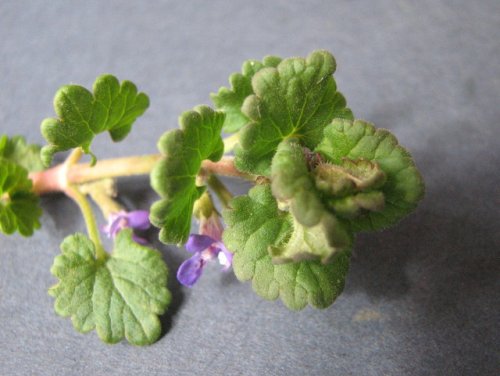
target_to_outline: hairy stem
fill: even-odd
[[[95,218],[94,214],[90,205],[84,194],[81,193],[77,187],[73,185],[69,185],[64,192],[75,201],[79,207],[86,224],[87,232],[91,241],[92,241],[95,247],[95,255],[97,260],[104,260],[107,258],[107,254],[103,246],[101,241],[98,227]]]
[[[61,185],[61,189],[66,195],[74,200],[79,207],[86,224],[87,232],[95,247],[95,255],[97,260],[106,260],[107,255],[102,244],[94,214],[90,205],[84,194],[80,192],[78,188],[68,180],[68,173],[73,166],[79,161],[83,153],[82,148],[75,148],[72,152],[61,166],[57,174],[57,179]]]
[[[217,162],[213,162],[209,160],[204,160],[201,167],[203,171],[208,173],[222,176],[235,177],[253,181],[257,178],[256,176],[244,173],[237,170],[234,164],[234,157],[226,156]]]
[[[103,216],[107,219],[112,214],[125,210],[125,208],[115,200],[117,193],[114,179],[110,178],[99,180],[79,185],[80,192],[91,197],[92,199],[102,211]]]
[[[111,159],[99,161],[92,167],[89,163],[85,164],[75,165],[69,172],[68,177],[69,181],[78,184],[84,183],[105,178],[124,177],[138,175],[144,175],[149,174],[157,161],[161,158],[161,154],[155,154],[153,155],[135,156]]]
[[[157,161],[162,157],[159,153],[154,155],[149,155],[128,157],[104,160],[99,161],[92,167],[89,163],[69,165],[65,163],[60,165],[55,166],[45,171],[30,173],[29,177],[33,182],[33,190],[36,194],[41,195],[52,192],[63,192],[66,184],[80,184],[103,179],[139,175],[146,175],[150,173]],[[201,168],[203,173],[215,174],[225,176],[237,177],[249,180],[254,180],[255,176],[243,173],[237,170],[234,165],[234,157],[224,157],[218,162],[212,162],[208,160],[203,161]]]

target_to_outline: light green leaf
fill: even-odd
[[[278,247],[290,241],[294,236],[298,239],[301,235],[293,235],[293,220],[290,214],[279,210],[276,201],[272,195],[270,187],[264,184],[251,189],[248,196],[241,196],[231,200],[231,209],[223,211],[224,219],[228,227],[224,232],[223,239],[228,249],[234,253],[233,266],[237,278],[242,281],[251,280],[253,288],[257,294],[268,300],[273,300],[280,297],[287,307],[294,310],[300,310],[308,304],[317,308],[325,308],[332,304],[343,288],[345,279],[349,266],[350,252],[346,251],[337,253],[335,258],[328,264],[322,264],[318,261],[305,261],[283,264],[273,264],[270,253],[274,247]]]
[[[370,190],[380,188],[386,181],[386,175],[376,162],[370,161],[363,159],[352,160],[344,157],[341,161],[339,166],[331,163],[321,163],[315,168],[313,173],[317,188],[326,194],[331,195],[343,195],[354,192]]]
[[[43,170],[44,168],[40,155],[41,146],[33,144],[27,144],[23,136],[16,136],[9,138],[5,135],[0,138],[0,158],[2,157],[15,163],[21,166],[30,172]]]
[[[314,260],[319,259],[323,264],[327,264],[332,260],[340,253],[350,252],[353,236],[342,222],[333,215],[325,211],[317,224],[313,226],[307,227],[298,222],[293,216],[293,228],[291,236],[287,242],[276,246],[270,246],[269,251],[272,257],[272,263],[278,263],[295,262],[305,260]]]
[[[135,85],[129,81],[124,81],[120,84],[116,77],[106,74],[98,77],[94,83],[92,93],[82,86],[76,85],[67,85],[60,88],[57,92],[54,99],[54,108],[58,118],[46,118],[41,125],[41,132],[49,144],[43,147],[41,152],[42,160],[45,165],[49,165],[55,153],[78,147],[82,147],[85,152],[91,154],[95,163],[95,156],[91,153],[90,148],[92,141],[97,134],[108,131],[113,141],[120,141],[126,137],[137,117],[143,114],[149,105],[149,98],[143,93],[138,93]]]
[[[165,243],[185,243],[190,231],[193,206],[205,189],[196,185],[196,178],[199,172],[203,160],[219,161],[223,153],[224,147],[220,134],[224,118],[223,112],[214,111],[206,106],[198,106],[192,111],[187,111],[180,116],[179,123],[181,128],[167,132],[161,137],[158,143],[158,148],[164,156],[154,168],[151,174],[151,185],[162,198],[151,206],[150,219],[153,224],[161,229],[160,234],[160,240]]]
[[[377,185],[376,191],[382,192],[386,203],[381,211],[368,211],[352,220],[353,230],[376,230],[388,227],[401,219],[414,209],[424,193],[424,183],[410,155],[402,146],[398,145],[397,139],[387,130],[377,129],[371,124],[360,120],[352,121],[340,119],[336,119],[324,130],[324,139],[315,149],[328,161],[339,166],[343,164],[343,158],[347,157],[352,160],[364,159],[376,163],[386,176],[382,186]],[[380,201],[380,196],[362,196],[356,198],[358,204],[375,207]],[[351,210],[353,202],[339,203],[345,207],[351,205]]]
[[[0,157],[0,231],[6,234],[12,234],[17,230],[22,236],[31,236],[35,229],[40,228],[40,224],[39,219],[42,213],[39,203],[39,199],[32,191],[32,182],[28,177],[28,173],[26,169],[11,161]]]
[[[290,211],[300,224],[311,227],[317,224],[320,220],[324,212],[324,208],[309,171],[302,147],[296,142],[292,140],[286,140],[280,143],[272,161],[271,170],[272,194],[279,200],[290,206]]]
[[[94,244],[84,234],[77,234],[67,237],[61,245],[62,254],[56,257],[51,271],[60,281],[48,291],[55,299],[55,311],[63,317],[71,317],[75,329],[83,333],[96,329],[98,335],[105,343],[117,343],[125,337],[133,345],[148,345],[156,341],[161,333],[161,324],[158,316],[164,313],[171,300],[170,292],[166,288],[168,271],[159,252],[136,243],[132,239],[132,230],[126,229],[119,232],[115,240],[115,248],[111,257],[104,261],[96,261]]]
[[[289,241],[281,246],[271,247],[270,251],[273,257],[273,262],[299,261],[304,259],[319,258],[325,264],[334,254],[350,249],[352,241],[352,236],[347,227],[331,214],[324,205],[310,173],[304,152],[302,147],[291,139],[281,142],[273,159],[271,170],[272,192],[282,205],[290,207],[290,211],[293,217],[293,232]]]
[[[332,76],[336,66],[335,60],[331,54],[325,51],[314,51],[306,59],[298,58],[285,59],[276,68],[264,68],[258,71],[252,78],[252,87],[255,94],[247,97],[241,111],[252,121],[240,130],[240,144],[235,150],[236,158],[235,162],[238,169],[258,175],[269,175],[271,162],[277,147],[282,140],[289,138],[298,138],[302,145],[312,149],[320,142],[323,136],[323,129],[336,117],[352,119],[352,113],[346,106],[346,102],[343,96],[337,91],[336,84]]]
[[[231,85],[231,89],[225,87],[221,87],[217,94],[212,93],[211,98],[217,109],[223,111],[226,115],[223,127],[223,132],[232,133],[236,132],[249,122],[249,118],[240,110],[246,97],[254,93],[251,85],[252,77],[260,70],[266,67],[275,67],[280,63],[281,58],[274,56],[266,56],[262,62],[255,60],[248,60],[243,63],[241,73],[234,73],[228,78]]]
[[[329,203],[335,214],[343,218],[351,219],[355,219],[359,217],[368,215],[367,211],[376,212],[382,212],[385,207],[385,199],[384,194],[380,191],[372,191],[370,192],[363,192],[357,193],[343,197],[330,199]]]

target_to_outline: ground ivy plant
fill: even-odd
[[[104,342],[115,343],[125,338],[134,345],[146,345],[155,342],[161,334],[160,316],[167,310],[172,296],[167,288],[168,269],[160,252],[151,248],[134,230],[145,230],[152,224],[158,228],[161,242],[185,247],[191,254],[175,273],[183,286],[194,287],[208,262],[217,260],[224,270],[232,270],[240,281],[250,281],[255,292],[266,300],[281,299],[288,308],[296,311],[308,306],[325,308],[331,305],[342,291],[349,267],[351,253],[356,232],[386,229],[414,210],[424,191],[423,181],[410,155],[390,132],[355,118],[334,80],[336,61],[328,51],[313,51],[308,57],[282,59],[274,56],[244,62],[241,72],[230,75],[230,85],[211,95],[215,109],[202,104],[179,116],[179,129],[167,131],[158,142],[159,154],[99,160],[91,150],[92,140],[106,130],[115,142],[125,139],[135,122],[149,106],[149,98],[132,83],[107,74],[97,78],[91,91],[79,85],[66,85],[59,89],[54,98],[55,117],[42,120],[41,131],[47,142],[46,146],[28,145],[22,136],[0,136],[0,232],[9,235],[17,232],[23,236],[31,236],[41,225],[40,195],[63,192],[79,206],[88,232],[70,235],[61,242],[61,254],[55,257],[51,272],[58,281],[49,290],[57,314],[71,318],[74,328],[83,333],[94,330]],[[117,201],[114,182],[118,177],[150,174],[151,185],[160,197],[148,210],[128,210]],[[246,195],[234,197],[221,180],[220,175],[247,180],[253,186]],[[99,229],[89,198],[101,209],[107,223]],[[64,163],[51,166],[54,153],[70,151]],[[112,251],[105,249],[100,235],[105,235],[115,242]],[[92,163],[80,163],[84,153],[91,155]],[[198,232],[192,231],[193,219],[198,223]],[[214,204],[213,194],[220,200]]]

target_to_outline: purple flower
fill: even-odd
[[[121,211],[117,213],[113,213],[109,215],[108,219],[108,223],[102,227],[102,231],[106,234],[108,238],[112,238],[114,239],[118,232],[125,228],[130,228],[140,230],[147,230],[150,226],[149,216],[149,212],[144,210],[130,211],[132,212]],[[146,240],[135,235],[133,235],[133,240],[140,244],[147,244]]]
[[[227,270],[231,266],[232,260],[232,255],[226,248],[222,242],[207,235],[199,234],[191,234],[185,246],[186,250],[194,254],[193,256],[182,263],[177,272],[177,278],[184,286],[192,287],[201,275],[204,267],[207,263],[209,261],[217,258],[220,264],[223,265],[223,270]]]

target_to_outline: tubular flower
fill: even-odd
[[[102,227],[102,231],[106,234],[108,238],[114,238],[122,229],[126,228],[130,228],[140,230],[147,230],[150,226],[149,216],[149,212],[144,210],[138,210],[129,212],[122,211],[115,213],[110,214],[108,218],[108,223]],[[147,244],[147,240],[137,236],[134,233],[133,237],[134,241],[140,244]]]
[[[228,251],[221,240],[223,228],[218,215],[215,211],[211,216],[200,220],[200,234],[191,234],[185,246],[186,250],[194,255],[182,263],[177,272],[177,278],[184,286],[192,287],[200,277],[204,268],[208,261],[218,259],[219,263],[223,266],[223,271],[227,270],[231,267],[232,259],[232,253]]]

